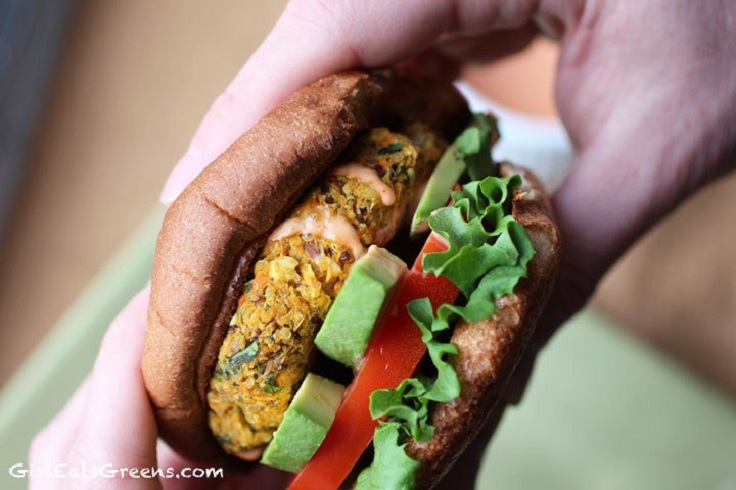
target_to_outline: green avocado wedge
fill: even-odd
[[[395,285],[408,270],[406,264],[400,259],[383,248],[371,246],[366,254],[356,262],[326,316],[323,324],[315,338],[315,344],[320,351],[330,358],[351,367],[357,367],[361,361],[379,317]]]
[[[458,152],[457,143],[453,143],[444,153],[428,180],[416,209],[411,224],[411,234],[413,235],[427,231],[427,220],[433,211],[446,205],[450,197],[453,186],[458,181],[465,171],[466,165],[462,155]]]
[[[302,469],[315,453],[324,439],[333,421],[344,391],[346,387],[309,372],[301,386],[297,391],[270,443],[263,455],[261,462],[272,467],[295,473]]]

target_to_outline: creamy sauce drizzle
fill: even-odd
[[[341,244],[351,249],[356,259],[364,255],[366,250],[360,239],[357,231],[348,220],[339,215],[332,215],[325,207],[316,207],[309,213],[303,216],[290,218],[286,220],[273,231],[269,238],[271,242],[295,234],[312,234]]]
[[[356,179],[372,187],[375,191],[379,193],[382,203],[386,206],[390,206],[394,204],[396,200],[395,192],[392,188],[382,181],[375,170],[358,163],[348,163],[334,168],[331,173],[335,175],[340,175]]]

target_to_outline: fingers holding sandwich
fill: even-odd
[[[104,338],[92,373],[82,384],[62,411],[33,441],[30,457],[31,464],[46,465],[63,465],[80,473],[85,468],[89,471],[107,471],[107,478],[120,479],[124,476],[118,471],[122,468],[156,468],[155,448],[157,432],[154,418],[140,373],[140,363],[147,316],[148,291],[144,290],[137,295],[112,323]],[[62,487],[66,480],[57,478],[50,480],[30,480],[43,488]],[[99,479],[77,478],[74,485],[87,485],[92,488],[99,484]],[[157,479],[148,479],[146,488],[159,488]]]
[[[455,73],[457,62],[498,57],[509,52],[491,46],[513,46],[513,51],[521,49],[536,32],[528,24],[537,14],[535,1],[527,0],[509,5],[501,0],[485,2],[439,0],[431,2],[415,0],[402,2],[399,14],[395,1],[385,0],[369,2],[325,2],[314,0],[293,0],[288,5],[269,36],[243,66],[230,84],[216,100],[200,124],[186,152],[172,173],[161,195],[161,201],[169,205],[199,172],[225,150],[235,139],[291,93],[320,78],[339,71],[356,68],[377,68],[415,57],[425,73],[436,74],[446,78],[448,73]],[[490,31],[498,31],[489,37]]]

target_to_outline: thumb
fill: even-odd
[[[126,470],[131,469],[139,470],[156,468],[156,425],[143,382],[140,368],[148,301],[148,287],[136,295],[133,299],[112,323],[102,342],[93,370],[88,382],[85,406],[79,411],[80,421],[76,437],[68,452],[68,462],[71,467],[81,467],[96,468],[107,473],[101,477],[126,480]],[[139,488],[161,488],[158,480],[152,477],[138,480]],[[88,485],[93,489],[100,484],[95,478],[79,480],[75,485]]]

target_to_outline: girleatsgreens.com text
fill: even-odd
[[[98,466],[90,466],[86,465],[74,466],[63,463],[46,466],[27,465],[20,462],[12,465],[8,470],[9,476],[19,479],[126,479],[130,480],[141,479],[222,479],[224,475],[224,468],[200,468],[196,467],[168,468],[156,468],[152,467],[140,468],[126,468],[116,467],[111,463]]]

